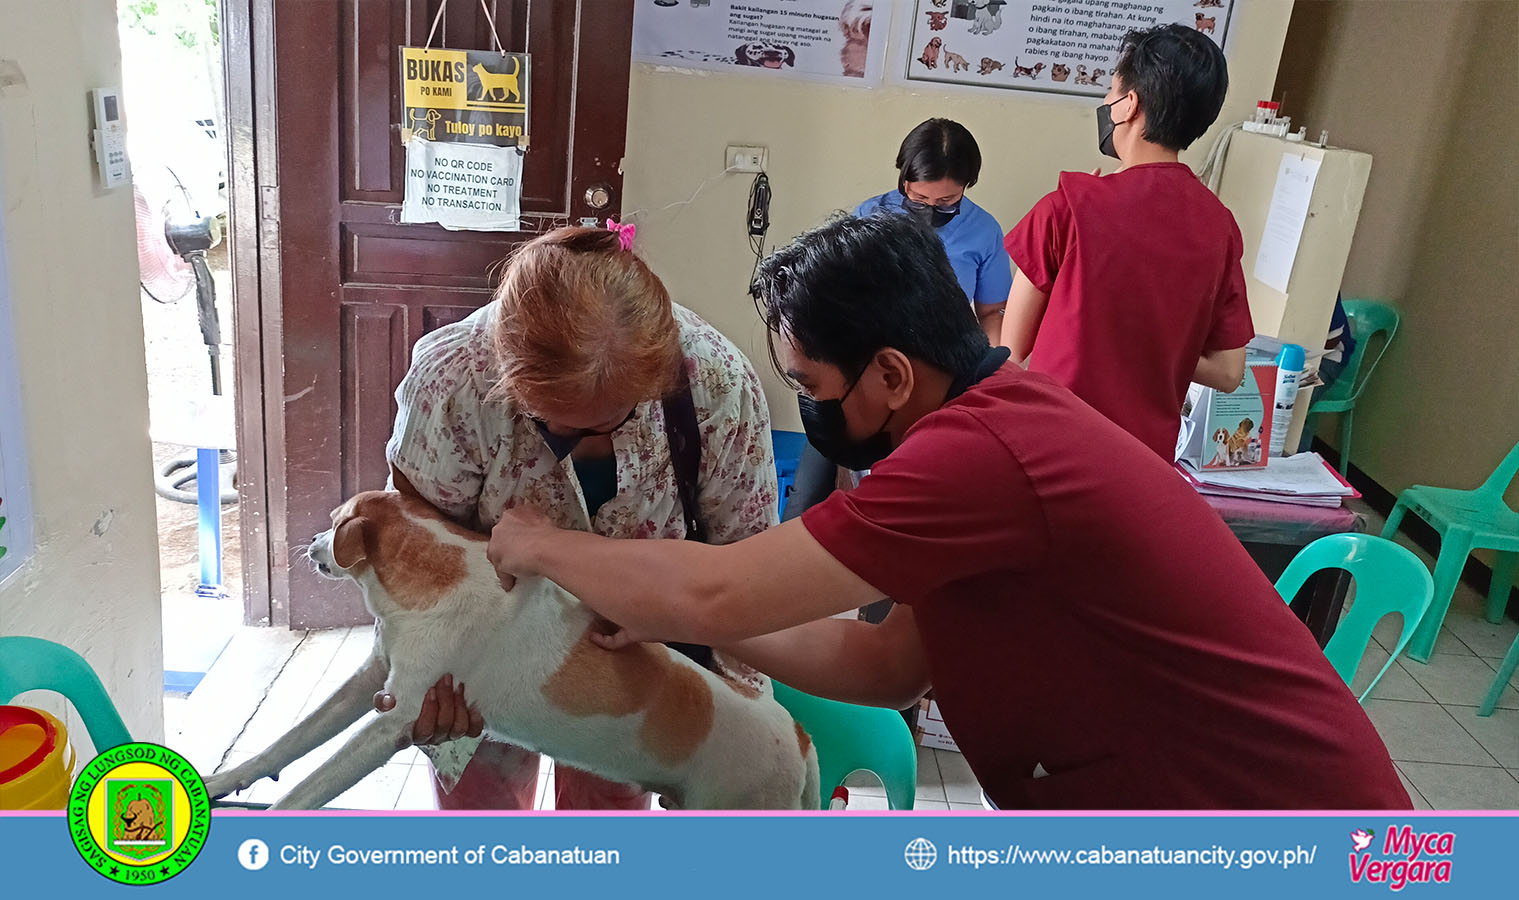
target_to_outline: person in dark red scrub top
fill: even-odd
[[[764,314],[777,367],[796,385],[809,440],[841,466],[872,470],[856,490],[834,494],[798,519],[723,547],[683,541],[622,541],[556,528],[529,508],[510,509],[495,528],[489,552],[506,585],[516,576],[547,575],[623,630],[592,638],[609,650],[654,638],[715,645],[797,689],[850,702],[905,709],[933,688],[947,726],[990,798],[1002,808],[1406,808],[1411,804],[1379,735],[1311,637],[1222,522],[1167,463],[1046,375],[1025,371],[988,344],[935,234],[904,216],[838,219],[807,233],[760,263],[753,290]],[[826,618],[885,598],[898,601],[883,624]]]
[[[1174,459],[1182,404],[1192,380],[1230,393],[1240,385],[1245,367],[1245,346],[1254,335],[1241,266],[1242,240],[1234,217],[1178,157],[1218,116],[1228,85],[1225,58],[1216,43],[1191,27],[1167,25],[1130,33],[1123,41],[1108,94],[1097,108],[1099,149],[1123,163],[1113,175],[1062,172],[1057,189],[1043,198],[1006,236],[1005,246],[1018,269],[1004,314],[1001,343],[1032,371],[1045,372],[1169,461]]]

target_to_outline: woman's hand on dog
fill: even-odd
[[[519,506],[506,510],[492,530],[487,552],[488,559],[496,570],[503,588],[508,591],[513,588],[517,576],[539,574],[531,567],[531,549],[534,538],[560,530],[540,511],[531,507]]]
[[[454,684],[452,675],[444,675],[425,695],[421,709],[411,731],[412,742],[421,745],[435,745],[466,736],[477,737],[483,733],[484,724],[482,716],[477,709],[467,703],[464,683]],[[395,697],[386,690],[374,695],[374,708],[381,713],[388,712],[396,707]]]

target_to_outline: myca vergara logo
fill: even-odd
[[[124,884],[151,884],[165,881],[184,870],[196,858],[205,843],[210,825],[209,800],[201,777],[183,757],[169,748],[147,743],[132,743],[115,747],[95,758],[82,772],[72,790],[67,814],[70,836],[85,862],[105,877]]]
[[[1380,858],[1374,858],[1373,851],[1377,849],[1374,832],[1363,828],[1351,833],[1353,850],[1348,857],[1352,883],[1370,883],[1385,884],[1391,891],[1399,891],[1409,884],[1450,883],[1455,835],[1450,832],[1417,832],[1405,824],[1401,829],[1389,826],[1380,845]]]

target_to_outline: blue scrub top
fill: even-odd
[[[961,287],[966,296],[978,304],[989,305],[1007,301],[1013,280],[1011,262],[1003,243],[1003,231],[993,216],[966,197],[962,200],[960,211],[949,223],[936,230],[944,245]],[[901,191],[893,190],[862,202],[855,210],[855,216],[866,217],[882,209],[903,213]]]

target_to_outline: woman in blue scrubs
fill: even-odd
[[[1000,343],[1003,313],[1013,280],[1011,262],[1003,243],[1003,230],[991,214],[966,197],[966,190],[976,184],[981,166],[981,153],[975,139],[963,125],[944,118],[932,118],[918,125],[904,139],[897,155],[898,189],[865,200],[854,211],[860,218],[881,212],[915,215],[934,228],[944,245],[959,283],[994,347]],[[794,518],[835,490],[838,469],[807,443],[803,448],[793,483],[784,507],[783,520]],[[886,601],[870,613],[876,622],[889,605]]]
[[[964,195],[978,181],[982,157],[973,135],[963,126],[949,119],[933,118],[915,127],[902,142],[895,162],[899,175],[897,189],[864,201],[855,209],[855,216],[868,216],[882,209],[915,215],[932,226],[943,242],[959,282],[994,346],[999,342],[1003,311],[1012,285],[1011,261],[1003,245],[1003,230],[993,216]]]

